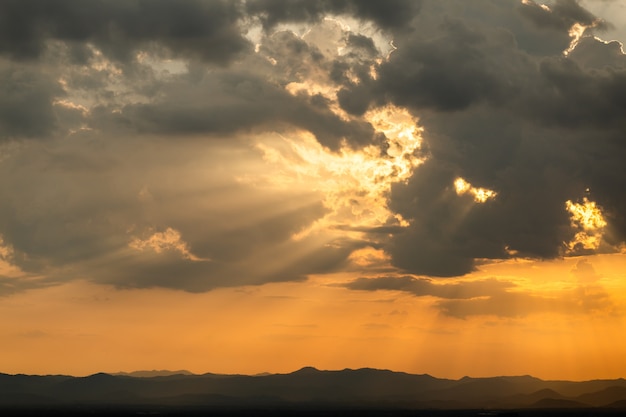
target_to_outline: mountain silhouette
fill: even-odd
[[[424,374],[420,375],[366,368],[329,371],[306,367],[291,373],[283,374],[240,375],[194,374],[177,371],[145,371],[115,375],[100,373],[85,377],[12,375],[0,374],[0,409],[38,407],[90,406],[127,407],[191,407],[229,409],[303,409],[326,408],[370,410],[381,409],[407,410],[518,409],[561,409],[598,408],[626,410],[626,382],[622,379],[579,382],[563,381],[545,381],[528,376],[510,377],[443,379]]]
[[[531,405],[529,408],[544,409],[565,409],[580,408],[584,408],[588,407],[587,405],[573,400],[561,399],[544,398]]]
[[[170,371],[166,370],[140,370],[142,371],[124,372],[119,372],[110,375],[117,376],[145,377],[169,376],[176,375],[194,375],[192,372],[185,370]]]
[[[626,386],[611,386],[602,390],[595,392],[579,395],[575,400],[598,407],[600,407],[615,403],[622,400],[626,401]]]

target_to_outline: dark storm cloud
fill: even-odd
[[[88,51],[81,47],[80,43],[93,43],[112,59],[126,61],[134,59],[133,53],[155,42],[167,48],[174,55],[192,55],[207,61],[225,63],[250,46],[242,35],[236,23],[240,17],[240,2],[215,0],[184,0],[180,1],[158,0],[97,0],[86,2],[79,0],[8,0],[0,3],[0,52],[18,59],[36,58],[42,54],[46,47],[46,40],[53,39],[78,44],[74,50],[77,60],[84,60]]]
[[[331,112],[328,98],[303,91],[295,95],[285,92],[288,83],[308,81],[330,71],[331,62],[315,47],[290,32],[280,32],[262,40],[258,54],[254,53],[239,24],[244,17],[241,2],[219,1],[95,1],[86,6],[83,2],[72,0],[45,1],[2,2],[0,14],[6,23],[0,27],[0,52],[12,59],[41,58],[44,72],[22,70],[19,64],[2,74],[8,89],[4,96],[8,103],[0,107],[1,137],[41,137],[49,135],[58,122],[65,128],[76,128],[84,124],[99,129],[133,128],[139,131],[164,134],[225,134],[281,124],[311,131],[325,147],[336,150],[345,142],[355,147],[379,141],[370,124],[360,120],[346,120]],[[187,60],[188,71],[186,75],[168,81],[156,80],[156,70],[136,57],[139,52],[155,57],[179,57]],[[98,104],[91,108],[88,121],[81,120],[85,115],[60,106],[53,112],[53,101],[68,91],[89,96]],[[228,69],[208,73],[204,61],[231,64]],[[356,9],[365,16],[378,6],[358,5]],[[365,38],[355,38],[356,44],[363,44]],[[101,53],[113,62],[102,62]]]
[[[365,51],[368,55],[372,56],[376,56],[378,52],[373,40],[369,37],[362,35],[350,33],[347,38],[347,45],[351,47],[359,49]]]
[[[245,3],[248,12],[255,15],[259,15],[266,29],[270,29],[280,23],[301,22],[313,22],[318,21],[329,14],[341,14],[372,21],[382,28],[391,30],[407,25],[420,10],[421,0],[376,0],[370,1],[348,0],[324,0],[318,1],[296,0],[250,0]]]
[[[520,12],[535,24],[538,28],[551,28],[563,31],[568,31],[576,22],[586,26],[591,26],[599,19],[581,6],[577,0],[557,0],[551,6],[549,10],[541,7],[541,3],[537,3],[533,1],[529,1],[520,6]]]
[[[408,182],[395,184],[389,198],[389,207],[411,223],[405,231],[392,236],[387,247],[394,264],[412,273],[439,276],[462,275],[476,269],[476,258],[498,259],[520,256],[544,259],[562,256],[576,231],[565,209],[565,201],[581,202],[584,197],[597,201],[609,223],[606,239],[610,246],[626,241],[625,200],[626,170],[622,161],[626,151],[622,138],[626,132],[626,97],[623,55],[616,44],[606,44],[590,36],[584,37],[569,58],[562,55],[570,42],[569,27],[575,23],[598,26],[598,19],[574,1],[558,1],[549,9],[512,1],[424,2],[411,35],[394,41],[398,49],[378,69],[378,77],[344,88],[339,95],[339,101],[346,111],[359,115],[369,107],[390,103],[410,108],[424,128],[424,148],[430,158],[417,168]],[[475,186],[493,190],[498,193],[495,199],[478,204],[468,195],[457,195],[453,182],[460,176]],[[604,244],[599,250],[613,250]]]
[[[309,131],[326,147],[337,151],[343,144],[356,148],[380,140],[369,123],[361,119],[340,117],[331,110],[331,100],[306,89],[308,82],[326,83],[333,61],[309,41],[287,31],[262,36],[257,53],[243,35],[241,3],[226,1],[96,1],[89,3],[68,0],[0,3],[0,79],[3,93],[0,102],[0,200],[0,237],[11,252],[10,265],[22,274],[20,278],[3,277],[0,285],[4,294],[80,279],[130,288],[163,287],[202,292],[219,287],[305,280],[308,274],[336,271],[347,266],[351,252],[368,244],[357,240],[305,237],[294,243],[292,237],[326,214],[320,194],[305,189],[280,193],[239,182],[235,177],[252,175],[241,167],[263,163],[249,140],[242,137],[270,131],[292,133],[295,128]],[[353,35],[349,44],[373,59],[374,49],[370,39]],[[377,10],[362,4],[357,10],[367,17]],[[289,83],[303,83],[302,90],[285,91]],[[162,58],[178,58],[174,64]],[[46,139],[38,142],[21,138]]]
[[[619,68],[626,68],[626,57],[622,52],[622,45],[617,41],[611,41],[606,43],[598,41],[591,37],[586,37],[581,40],[573,51],[570,53],[569,58],[577,62],[581,67],[588,68],[603,69],[608,67]]]
[[[565,201],[597,200],[609,223],[602,251],[626,240],[626,168],[624,164],[626,121],[626,65],[618,43],[604,43],[587,34],[567,57],[562,54],[571,41],[569,30],[572,24],[603,26],[576,1],[556,1],[551,10],[514,0],[384,1],[295,1],[273,0],[228,1],[104,0],[9,0],[0,3],[0,145],[17,144],[15,150],[0,149],[0,235],[14,251],[12,262],[26,274],[49,276],[48,283],[81,277],[127,287],[161,286],[199,292],[221,286],[304,279],[307,274],[343,269],[351,252],[368,244],[350,240],[317,241],[311,236],[294,243],[291,237],[325,215],[320,194],[298,189],[282,195],[236,181],[235,176],[252,175],[237,167],[259,164],[262,157],[249,149],[255,133],[308,131],[332,151],[381,143],[383,139],[362,116],[369,109],[390,103],[410,109],[424,129],[421,153],[428,156],[408,181],[395,184],[388,195],[388,207],[411,224],[406,228],[392,224],[370,227],[343,225],[334,230],[365,232],[390,255],[393,265],[411,273],[436,276],[459,276],[476,269],[476,260],[514,257],[557,258],[577,231],[565,210]],[[377,48],[380,39],[330,26],[327,15],[342,15],[368,21],[394,37],[395,49],[386,60]],[[444,287],[425,281],[404,278],[403,291],[424,293],[448,299],[453,292],[480,293],[475,287]],[[446,307],[453,316],[458,311],[489,311],[493,303],[516,298],[501,287],[502,298],[460,300]],[[453,184],[457,177],[498,193],[496,197],[479,205],[470,194],[458,195]],[[180,240],[138,250],[129,247],[129,242],[163,235],[170,228],[179,234]],[[303,36],[276,30],[278,23],[317,23],[317,27]],[[259,21],[265,26],[255,46],[242,34]],[[337,115],[333,97],[316,92],[338,87],[337,102],[349,115]],[[275,258],[284,261],[266,269],[258,267]],[[22,138],[51,139],[39,143]]]
[[[36,68],[16,65],[12,63],[0,62],[0,140],[28,137],[37,137],[51,134],[56,127],[55,109],[52,103],[55,98],[63,95],[63,90],[56,80]]]
[[[356,93],[365,98],[363,91],[366,87],[372,92],[371,100],[376,104],[386,100],[418,110],[456,111],[481,102],[497,103],[503,100],[509,100],[534,81],[527,76],[532,74],[538,62],[531,55],[538,46],[550,44],[552,40],[559,39],[548,54],[559,56],[571,41],[567,30],[545,32],[541,37],[519,12],[517,1],[492,2],[486,0],[467,5],[452,1],[443,3],[446,7],[430,2],[425,3],[425,11],[416,18],[414,31],[409,35],[393,40],[398,48],[391,55],[391,59],[379,67],[379,78],[365,86],[355,86]]]
[[[351,145],[372,143],[375,139],[375,132],[369,123],[358,120],[343,120],[329,109],[329,103],[321,96],[302,94],[291,95],[277,84],[270,83],[252,73],[232,71],[215,72],[194,83],[185,79],[166,84],[161,87],[159,99],[149,103],[130,104],[123,107],[120,113],[111,114],[112,120],[117,119],[116,123],[125,126],[131,126],[141,132],[168,134],[193,134],[204,133],[224,135],[254,129],[275,129],[282,124],[307,130],[314,134],[321,144],[333,150],[338,150],[344,140]]]

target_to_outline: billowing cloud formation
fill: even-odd
[[[574,38],[571,27],[602,28],[603,22],[593,16],[574,1],[557,1],[552,9],[532,3],[482,1],[462,6],[457,2],[425,3],[414,24],[415,30],[410,36],[394,40],[398,48],[379,69],[377,78],[345,89],[344,96],[369,97],[371,107],[388,101],[412,109],[425,129],[424,139],[431,156],[406,184],[396,184],[390,196],[389,206],[411,223],[407,231],[394,237],[389,246],[395,264],[414,273],[444,276],[463,275],[475,267],[475,258],[506,258],[513,255],[552,259],[564,253],[564,244],[575,237],[564,203],[569,200],[581,201],[587,194],[601,206],[611,226],[607,239],[612,246],[624,241],[626,229],[622,214],[626,203],[620,190],[625,184],[626,174],[620,162],[624,153],[622,145],[626,71],[621,64],[623,53],[616,50],[616,44],[606,44],[590,36],[583,37],[569,57],[564,56]],[[475,204],[454,192],[453,183],[459,177],[496,192],[498,197],[484,204]],[[353,106],[345,105],[346,111],[354,111]]]
[[[17,59],[37,58],[45,51],[47,42],[54,39],[66,42],[72,49],[72,56],[79,62],[88,59],[90,52],[84,45],[92,43],[110,58],[124,61],[133,60],[136,52],[147,47],[164,47],[173,55],[193,55],[212,62],[227,63],[238,53],[249,47],[249,42],[243,37],[237,23],[241,15],[239,2],[190,0],[175,2],[164,0],[147,1],[137,0],[97,0],[86,4],[78,0],[29,0],[25,1],[9,0],[0,4],[0,52]]]
[[[54,110],[53,101],[56,97],[63,95],[63,91],[59,83],[47,74],[39,69],[0,60],[0,139],[10,137],[38,137],[45,136],[53,132],[57,124]]]
[[[625,156],[626,62],[619,42],[604,42],[593,35],[609,26],[573,0],[558,0],[546,6],[528,0],[320,1],[247,0],[131,1],[26,0],[1,2],[0,13],[0,233],[3,251],[2,285],[8,291],[82,278],[123,287],[167,287],[199,292],[218,287],[304,279],[310,274],[341,270],[351,263],[351,252],[369,246],[389,255],[389,268],[412,274],[443,277],[463,275],[475,269],[478,261],[516,257],[547,258],[618,250],[626,239]],[[439,296],[451,303],[485,303],[446,296],[452,288],[412,279],[403,290]],[[470,283],[453,291],[480,291]]]
[[[421,0],[410,1],[402,0],[374,1],[342,0],[337,1],[325,0],[312,2],[304,0],[253,0],[246,2],[247,10],[255,15],[259,15],[264,27],[270,29],[279,23],[296,22],[313,22],[318,21],[329,15],[346,15],[359,19],[371,20],[381,28],[387,30],[392,30],[401,28],[409,23],[414,15],[418,13],[421,5]]]

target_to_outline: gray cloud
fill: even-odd
[[[343,14],[362,19],[369,20],[377,24],[380,28],[391,30],[403,27],[409,23],[414,15],[418,13],[421,5],[421,0],[379,0],[369,1],[347,0],[323,0],[314,2],[303,0],[250,0],[245,3],[248,12],[259,16],[265,28],[270,29],[280,23],[297,22],[313,22],[318,21],[329,14]]]
[[[55,111],[52,103],[55,98],[62,96],[64,92],[58,82],[44,72],[29,66],[23,66],[8,62],[0,61],[0,141],[8,139],[45,136],[52,134],[57,126]]]
[[[335,239],[321,244],[313,236],[294,242],[290,237],[326,214],[318,194],[306,191],[269,191],[239,182],[235,178],[246,171],[232,167],[243,160],[254,161],[258,156],[246,146],[218,144],[209,147],[201,141],[187,142],[185,147],[171,147],[168,141],[158,143],[148,138],[117,138],[86,134],[78,142],[62,141],[45,146],[37,141],[24,144],[0,164],[0,229],[4,243],[11,247],[10,263],[22,271],[23,278],[3,278],[0,283],[3,293],[57,284],[79,278],[126,288],[164,287],[197,292],[225,286],[256,285],[271,282],[306,279],[307,274],[329,272],[345,266],[352,251],[364,246],[365,242]]]
[[[322,145],[337,151],[344,139],[350,144],[367,144],[373,142],[375,137],[374,130],[369,123],[361,121],[345,121],[331,111],[325,99],[321,96],[291,95],[277,84],[269,83],[255,75],[247,72],[226,71],[215,73],[197,82],[191,82],[187,80],[175,81],[162,86],[159,99],[149,103],[130,104],[123,107],[118,123],[132,126],[142,132],[161,133],[165,134],[208,133],[221,135],[254,129],[274,129],[282,123],[311,131]]]
[[[215,0],[186,0],[175,2],[164,0],[145,1],[139,0],[96,0],[86,4],[79,0],[7,0],[0,5],[0,52],[18,59],[36,58],[42,54],[49,39],[56,39],[71,43],[93,43],[111,58],[124,61],[134,60],[133,53],[154,41],[165,47],[174,55],[192,55],[208,61],[224,64],[249,46],[238,27],[237,21],[241,16],[239,2]],[[74,50],[78,61],[87,52],[78,44]]]
[[[15,141],[0,150],[0,236],[12,252],[10,263],[22,272],[22,278],[2,277],[3,294],[56,284],[81,278],[125,288],[163,287],[202,292],[219,287],[305,279],[310,274],[334,271],[346,267],[350,253],[368,243],[349,239],[318,240],[314,235],[294,242],[291,237],[327,213],[320,194],[309,190],[272,191],[239,181],[239,176],[252,175],[245,168],[263,162],[246,137],[268,131],[290,133],[295,128],[311,131],[322,145],[337,151],[343,144],[358,147],[380,140],[368,122],[336,116],[326,97],[303,90],[292,95],[284,89],[290,82],[326,81],[332,62],[311,43],[285,31],[263,37],[257,53],[242,34],[240,3],[215,1],[95,2],[86,8],[83,3],[68,0],[52,2],[5,2],[0,7],[5,24],[0,31],[1,76],[4,93],[0,103],[0,139]],[[164,67],[153,66],[164,58],[180,58],[184,69],[170,73],[167,61]],[[364,37],[353,41],[357,49],[368,45]]]
[[[578,23],[589,26],[595,23],[597,19],[592,13],[582,7],[577,0],[557,0],[551,6],[549,11],[542,7],[540,3],[530,1],[519,7],[522,14],[533,22],[537,27],[544,28],[552,28],[561,31],[567,31],[571,28],[573,24]]]
[[[591,36],[604,25],[574,0],[558,0],[549,11],[531,2],[476,0],[374,2],[251,0],[246,2],[214,1],[132,1],[25,0],[0,3],[0,235],[14,250],[13,262],[26,273],[49,276],[48,283],[83,277],[120,286],[163,286],[199,292],[220,286],[304,279],[307,274],[345,268],[350,252],[369,243],[345,238],[321,243],[312,237],[293,243],[290,237],[324,216],[323,195],[308,190],[268,191],[237,179],[263,158],[250,147],[257,135],[308,130],[330,151],[381,144],[385,141],[362,116],[369,109],[388,104],[407,107],[424,127],[422,155],[429,157],[406,182],[395,184],[387,196],[389,209],[411,223],[407,228],[394,223],[369,227],[340,224],[333,231],[362,232],[390,255],[393,266],[412,274],[458,277],[475,269],[478,260],[515,257],[558,258],[579,228],[573,227],[563,204],[588,198],[599,204],[609,224],[600,252],[626,241],[625,155],[626,65],[618,43],[604,43]],[[409,279],[403,291],[427,293],[450,300],[449,311],[488,311],[496,301],[518,296],[510,291],[491,300],[452,300],[440,285]],[[498,193],[496,198],[479,205],[467,194],[457,195],[453,183],[457,176]],[[374,23],[370,35],[352,33],[322,19],[331,13]],[[160,242],[139,250],[128,247],[132,239],[163,238],[170,228],[178,233],[183,246]],[[570,43],[569,27],[574,24],[593,25],[567,57],[563,53]],[[382,32],[393,35],[396,49],[384,60],[374,41]],[[293,22],[319,25],[304,36],[276,29],[278,24]],[[317,87],[338,89],[337,101],[314,91]],[[263,270],[257,265],[278,257],[286,262]],[[253,46],[243,32],[260,31]],[[469,293],[479,290],[465,287],[454,290]],[[348,115],[333,111],[338,103]],[[341,42],[342,54],[337,54],[335,42]],[[593,252],[579,247],[577,254]],[[17,147],[6,152],[8,142]]]
[[[489,296],[503,292],[516,285],[509,282],[492,279],[477,281],[440,284],[430,279],[407,276],[398,277],[391,276],[387,277],[367,278],[359,278],[344,285],[347,289],[368,291],[385,290],[390,290],[407,292],[419,297],[426,296],[431,296],[444,299],[466,299]]]
[[[617,41],[611,41],[606,43],[598,41],[591,37],[586,37],[581,39],[575,49],[570,53],[569,58],[577,62],[581,67],[586,68],[604,69],[607,68],[622,68],[626,67],[626,56],[622,53],[621,44]]]
[[[368,108],[390,102],[411,109],[425,129],[424,146],[430,159],[416,169],[408,183],[395,185],[390,195],[389,207],[412,223],[404,233],[395,233],[387,247],[394,264],[412,273],[441,276],[458,276],[474,270],[476,258],[501,259],[516,255],[543,259],[561,256],[575,232],[564,206],[566,200],[581,202],[584,196],[598,202],[609,222],[604,251],[626,239],[626,223],[622,214],[626,206],[622,191],[626,185],[626,172],[622,165],[625,105],[623,56],[615,44],[605,44],[586,34],[570,57],[562,56],[570,41],[568,29],[573,24],[593,25],[599,20],[574,1],[558,1],[550,11],[531,3],[522,4],[513,0],[498,2],[475,2],[471,4],[424,2],[411,35],[394,41],[399,48],[379,67],[378,77],[343,89],[339,97],[344,110],[359,115]],[[497,191],[497,198],[477,205],[468,195],[456,195],[453,183],[458,176],[477,186]]]
[[[614,314],[617,310],[608,293],[599,285],[581,285],[572,290],[565,290],[551,296],[545,296],[523,291],[515,283],[494,279],[448,283],[443,283],[429,279],[410,276],[384,276],[373,278],[359,278],[341,286],[352,290],[371,291],[385,290],[406,292],[418,297],[430,296],[438,299],[434,305],[441,313],[447,316],[463,319],[479,315],[490,315],[502,317],[520,317],[540,313],[568,313],[584,314],[595,312],[606,314]],[[587,269],[587,265],[578,265],[576,270]]]

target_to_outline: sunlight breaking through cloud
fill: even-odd
[[[398,215],[393,216],[387,206],[387,195],[392,184],[405,181],[412,175],[413,171],[424,159],[419,154],[421,139],[421,129],[414,118],[404,109],[394,106],[386,106],[369,112],[365,116],[379,133],[385,133],[386,141],[383,151],[378,145],[371,145],[359,150],[343,148],[336,153],[324,148],[310,135],[298,132],[297,137],[281,136],[286,147],[261,142],[256,146],[262,151],[265,159],[276,167],[283,175],[278,176],[268,175],[268,181],[277,185],[284,181],[306,184],[324,195],[323,202],[329,213],[320,221],[318,226],[332,224],[350,224],[355,227],[377,227],[391,221],[403,227],[407,223]]]
[[[473,195],[475,202],[480,203],[485,203],[487,200],[495,198],[498,195],[495,191],[484,188],[478,188],[474,187],[468,182],[464,178],[458,177],[454,182],[455,188],[458,195],[469,193]]]
[[[566,201],[565,206],[571,217],[572,227],[583,230],[576,233],[572,241],[567,243],[567,247],[570,252],[580,248],[594,250],[599,248],[602,241],[603,232],[607,224],[600,208],[595,202],[589,200],[585,197],[581,203],[574,203],[570,200]]]
[[[191,253],[186,242],[183,241],[180,232],[172,228],[168,227],[164,232],[156,232],[147,238],[146,239],[134,238],[129,242],[129,247],[130,247],[138,251],[144,251],[150,249],[156,253],[159,254],[166,251],[172,250],[180,253],[184,259],[187,259],[193,261],[206,261],[207,259],[200,258]]]

